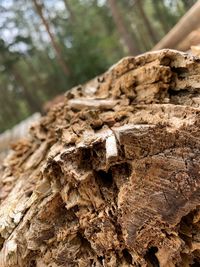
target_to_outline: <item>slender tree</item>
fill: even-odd
[[[144,1],[140,0],[137,0],[137,6],[141,16],[143,20],[147,31],[148,31],[149,35],[154,43],[156,43],[158,40],[157,36],[154,30],[150,21],[149,22],[149,18],[146,13],[143,6]]]
[[[128,31],[123,18],[117,6],[116,0],[107,0],[109,6],[113,17],[113,19],[116,25],[116,27],[124,43],[128,50],[128,53],[132,55],[136,55],[140,52],[139,51],[136,46],[135,42],[132,37]]]
[[[37,12],[42,21],[49,36],[53,47],[55,51],[59,65],[60,65],[64,73],[64,74],[68,76],[70,72],[70,70],[69,68],[63,59],[62,53],[60,47],[56,41],[54,36],[50,29],[49,23],[48,22],[45,18],[43,13],[43,9],[42,5],[37,1],[39,0],[33,0],[34,5]]]
[[[160,1],[158,1],[152,0],[152,4],[154,8],[154,13],[155,15],[154,20],[156,17],[159,21],[164,34],[166,34],[169,30],[169,26],[168,26],[167,22],[163,16],[163,11],[160,6]]]
[[[71,5],[70,5],[68,0],[63,0],[68,13],[69,13],[69,14],[71,21],[73,21],[74,23],[75,19],[75,14],[72,8],[71,9]]]

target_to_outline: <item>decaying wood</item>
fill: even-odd
[[[39,114],[41,113],[36,113],[21,122],[15,126],[11,129],[6,131],[1,134],[0,135],[0,164],[8,153],[10,148],[11,144],[15,142],[28,134],[29,127],[35,122],[33,121],[38,121],[41,115]]]
[[[200,159],[199,155],[200,143],[200,59],[172,50],[164,50],[135,57],[124,58],[107,72],[88,83],[73,89],[66,94],[65,102],[54,107],[36,124],[31,128],[30,137],[16,144],[13,151],[5,161],[3,174],[0,179],[0,267],[24,267],[93,266],[97,267],[104,266],[162,266],[197,266],[200,262]]]

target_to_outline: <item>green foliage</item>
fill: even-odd
[[[111,65],[122,57],[127,55],[127,50],[124,45],[109,7],[107,0],[47,0],[37,1],[42,4],[42,10],[55,42],[59,48],[57,53],[48,32],[38,13],[33,0],[28,1],[24,0],[1,0],[0,5],[1,16],[0,22],[0,132],[12,126],[32,113],[37,111],[41,111],[44,103],[55,96],[64,92],[76,84],[83,83],[95,76],[103,72]],[[116,0],[116,4],[123,19],[124,24],[135,45],[140,52],[144,52],[152,48],[155,43],[155,39],[160,40],[166,33],[194,3],[196,1],[182,0],[161,0],[157,1],[151,0]],[[148,22],[151,26],[150,30],[147,29],[144,18],[138,10],[138,1],[141,1],[143,10]],[[58,57],[58,52],[61,56],[61,60],[70,70],[70,75],[65,75],[62,69],[62,65]],[[156,33],[156,37],[151,35],[149,31]]]

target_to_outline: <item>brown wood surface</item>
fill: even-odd
[[[200,59],[172,50],[165,50],[123,59],[102,75],[82,86],[78,86],[67,93],[65,101],[55,106],[31,128],[30,136],[15,145],[14,150],[4,162],[4,170],[0,177],[0,267],[57,267],[61,266],[98,267],[159,266],[164,267],[187,266],[199,266],[200,260],[200,211],[199,207],[200,193],[200,135]]]

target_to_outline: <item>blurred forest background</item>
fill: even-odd
[[[129,55],[136,55],[151,49],[177,22],[196,1],[190,0],[68,0],[0,0],[0,133],[11,127],[34,112],[42,110],[45,102],[66,91],[73,86],[84,82],[98,74],[102,73],[111,65],[124,56]]]

